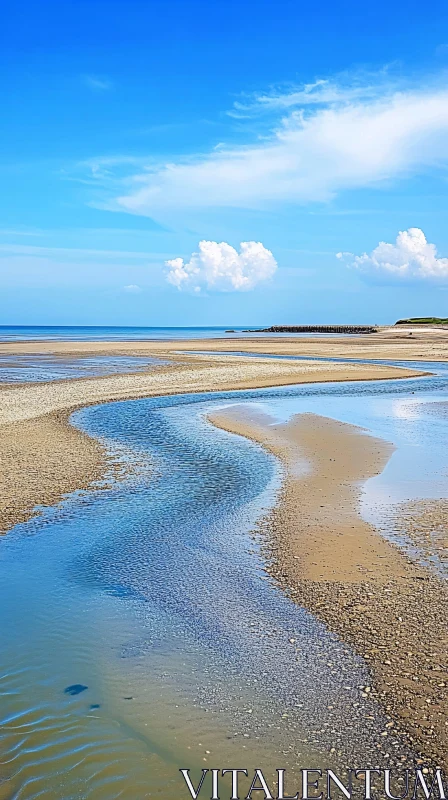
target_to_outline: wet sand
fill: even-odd
[[[150,372],[2,387],[0,394],[0,462],[2,466],[0,481],[0,531],[5,531],[14,524],[28,518],[36,504],[53,505],[67,492],[86,487],[101,476],[109,463],[106,449],[98,442],[94,442],[68,424],[70,413],[77,408],[106,401],[204,391],[221,391],[322,381],[360,380],[402,377],[419,373],[394,368],[308,361],[304,362],[234,359],[217,355],[213,357],[184,356],[173,359],[170,366],[154,367]],[[117,343],[129,354],[134,353],[134,345]],[[72,347],[73,343],[52,343],[51,350],[60,345]],[[102,343],[81,343],[89,353],[93,345]],[[27,343],[20,343],[22,347],[32,347]]]
[[[309,414],[298,415],[286,424],[273,424],[270,418],[249,412],[246,408],[233,406],[210,417],[215,425],[257,441],[281,459],[284,469],[284,483],[278,505],[260,526],[271,574],[294,601],[309,610],[367,661],[371,670],[371,684],[360,688],[360,697],[371,695],[382,702],[390,718],[389,729],[384,731],[385,745],[393,732],[401,732],[422,755],[422,759],[437,765],[446,765],[446,744],[448,732],[448,680],[446,619],[448,595],[446,584],[429,571],[414,562],[360,518],[359,503],[362,481],[382,471],[392,451],[390,444],[369,436],[359,428]]]

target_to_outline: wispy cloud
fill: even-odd
[[[199,251],[192,254],[189,261],[185,262],[181,257],[166,261],[168,282],[180,289],[199,293],[203,288],[216,291],[246,291],[252,289],[258,284],[271,278],[277,269],[277,263],[271,251],[267,249],[259,242],[242,242],[240,246],[240,253],[226,242],[200,241],[199,246]]]
[[[244,118],[266,112],[285,111],[296,108],[306,108],[310,106],[332,106],[357,102],[370,101],[386,94],[390,94],[404,87],[400,85],[403,81],[392,75],[387,66],[383,70],[372,72],[360,71],[340,74],[335,78],[318,79],[308,84],[273,87],[268,92],[251,94],[235,102],[227,115],[238,118]]]
[[[369,187],[448,166],[448,82],[441,77],[420,87],[401,89],[381,75],[375,84],[372,79],[362,82],[357,75],[350,85],[348,77],[341,83],[321,80],[285,93],[260,95],[251,105],[270,107],[274,120],[268,134],[245,146],[221,146],[208,152],[173,159],[168,163],[155,163],[154,159],[138,160],[117,157],[116,162],[97,159],[90,166],[91,172],[108,193],[107,208],[161,219],[168,211],[216,207],[271,208],[274,204],[327,202],[345,190]]]
[[[29,237],[33,238],[36,237],[41,237],[45,235],[44,231],[37,229],[22,229],[0,229],[0,236]]]
[[[124,154],[118,154],[111,156],[95,156],[77,163],[74,170],[70,173],[64,170],[63,175],[64,179],[96,186],[102,186],[111,189],[122,184],[123,180],[126,180],[131,170],[137,171],[146,169],[150,159],[143,157],[132,156]]]
[[[428,242],[423,231],[418,228],[410,228],[405,231],[400,231],[394,244],[382,242],[369,254],[365,253],[359,256],[348,253],[338,253],[337,257],[345,261],[365,275],[393,279],[437,281],[448,284],[448,257],[438,257],[436,246]]]
[[[74,248],[54,247],[14,244],[0,244],[0,253],[7,254],[11,256],[23,256],[53,258],[63,257],[68,260],[71,259],[84,259],[93,257],[99,260],[141,260],[153,263],[160,263],[167,258],[167,253],[153,253],[134,251],[108,250],[104,250],[84,248]]]
[[[94,91],[102,92],[109,91],[113,88],[113,82],[106,77],[92,74],[86,74],[82,76],[84,84]]]

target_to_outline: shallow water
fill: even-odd
[[[46,382],[59,380],[146,371],[156,366],[167,365],[169,361],[153,357],[127,356],[90,356],[69,358],[59,356],[55,354],[39,354],[13,355],[0,355],[0,383]]]
[[[394,750],[402,745],[392,733],[384,740],[384,717],[373,701],[362,700],[359,688],[370,681],[364,664],[309,614],[289,601],[265,574],[259,540],[250,535],[261,515],[274,503],[281,475],[276,461],[255,444],[212,427],[203,416],[210,410],[234,402],[254,403],[280,420],[304,409],[363,425],[398,446],[385,473],[365,485],[365,508],[375,510],[378,503],[411,493],[413,497],[445,491],[446,460],[440,442],[447,419],[421,411],[425,404],[448,399],[447,365],[432,365],[438,376],[397,381],[313,385],[211,395],[196,395],[121,402],[88,408],[74,415],[73,422],[92,434],[138,452],[152,468],[107,490],[73,494],[59,507],[45,511],[41,518],[16,527],[0,540],[1,676],[0,763],[6,783],[0,785],[1,798],[143,798],[163,790],[164,797],[188,797],[179,775],[178,767],[263,766],[267,773],[275,767],[287,767],[379,762],[378,745]]]

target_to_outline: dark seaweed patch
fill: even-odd
[[[89,688],[85,685],[79,684],[74,684],[69,686],[64,689],[64,693],[73,696],[77,695]]]

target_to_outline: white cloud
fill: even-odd
[[[131,284],[123,287],[123,290],[128,293],[135,294],[141,293],[142,291],[141,287],[135,284]]]
[[[427,83],[424,88],[399,91],[382,77],[375,86],[371,80],[364,84],[357,79],[350,84],[346,78],[342,85],[329,81],[320,81],[287,93],[261,96],[256,99],[257,107],[268,106],[276,118],[267,134],[247,146],[222,146],[205,154],[196,154],[184,159],[173,159],[172,163],[156,164],[148,158],[144,166],[129,167],[127,177],[121,176],[121,185],[127,187],[108,206],[117,210],[157,217],[172,209],[227,207],[263,208],[276,203],[300,203],[328,201],[343,190],[371,186],[448,165],[448,88]]]
[[[448,258],[441,258],[437,256],[437,250],[435,245],[428,242],[422,230],[418,228],[410,228],[406,231],[400,231],[394,244],[382,242],[369,254],[365,253],[359,257],[349,253],[337,253],[338,258],[348,260],[354,267],[367,274],[393,276],[405,279],[439,280],[448,283]]]
[[[240,252],[225,242],[201,241],[199,245],[199,252],[193,253],[190,259],[186,264],[182,258],[177,258],[166,261],[168,282],[175,286],[180,290],[189,290],[198,293],[203,288],[218,291],[243,291],[253,289],[258,283],[270,279],[274,274],[277,268],[277,263],[272,253],[259,242],[242,242],[240,246]]]
[[[83,76],[84,83],[90,88],[95,91],[108,91],[113,88],[112,82],[108,79],[104,77],[92,74],[88,74]]]
[[[249,97],[246,102],[236,101],[228,114],[237,118],[258,114],[267,111],[297,108],[315,105],[332,106],[361,101],[370,101],[385,95],[389,95],[398,90],[398,81],[390,78],[389,72],[387,68],[379,72],[344,74],[339,75],[337,80],[333,79],[319,79],[311,83],[287,89],[272,90],[268,93],[257,93]]]

